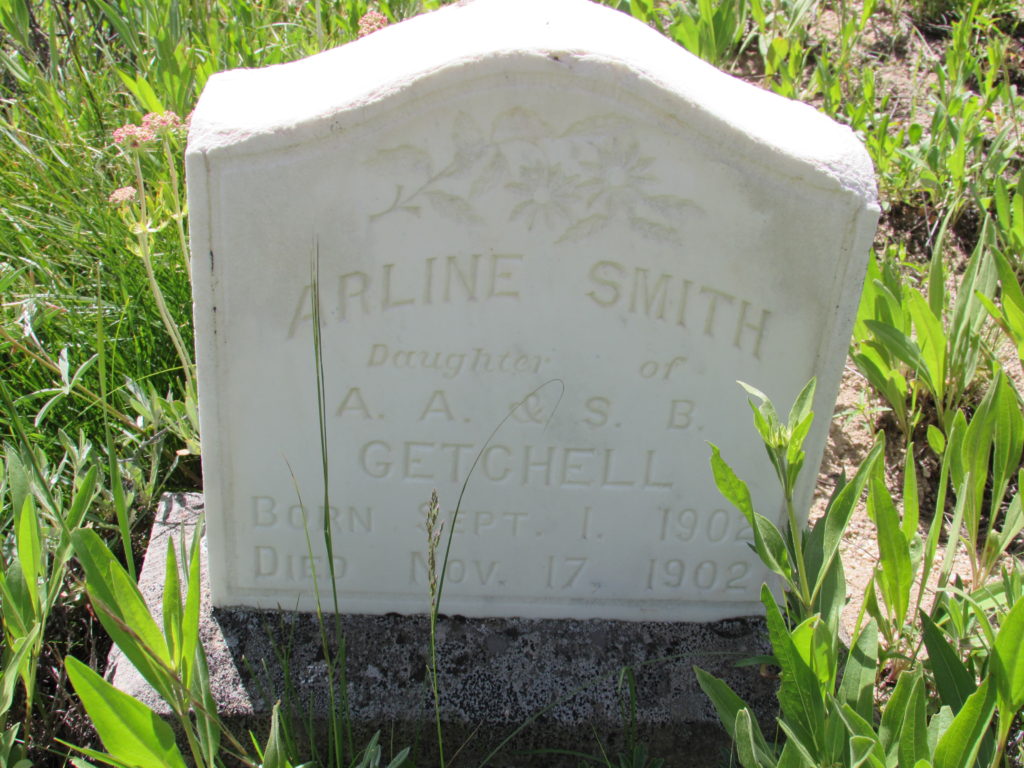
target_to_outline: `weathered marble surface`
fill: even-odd
[[[745,521],[717,494],[708,465],[708,440],[718,445],[752,490],[759,512],[778,515],[782,500],[737,379],[757,386],[786,408],[813,374],[819,382],[806,465],[818,466],[878,212],[869,158],[853,134],[812,109],[728,78],[625,14],[581,0],[477,0],[414,19],[303,61],[262,70],[228,72],[211,77],[193,117],[187,158],[204,467],[215,604],[312,609],[315,582],[328,595],[331,577],[323,533],[325,488],[313,348],[312,275],[316,271],[324,372],[323,410],[335,576],[344,612],[416,614],[428,608],[424,506],[436,487],[446,516],[465,490],[445,584],[447,609],[467,616],[697,621],[760,613],[757,597],[765,572],[749,548]],[[812,471],[797,493],[799,506],[810,500]]]

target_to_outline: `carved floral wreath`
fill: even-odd
[[[450,160],[440,170],[428,150],[408,144],[380,150],[367,162],[380,171],[403,174],[421,180],[418,186],[397,184],[391,206],[371,215],[371,221],[399,212],[420,217],[424,203],[440,216],[460,224],[480,224],[484,219],[472,202],[491,190],[505,189],[513,202],[506,218],[525,225],[529,231],[540,226],[557,235],[556,243],[575,242],[595,235],[616,219],[624,220],[630,229],[646,239],[667,244],[680,243],[679,225],[685,216],[701,209],[693,200],[653,191],[659,179],[653,173],[654,158],[642,155],[636,140],[627,137],[636,130],[630,119],[614,114],[600,115],[578,121],[559,134],[535,111],[517,107],[496,115],[487,138],[471,115],[461,111],[454,118],[452,131],[454,151]],[[560,162],[551,162],[550,156],[560,157]]]

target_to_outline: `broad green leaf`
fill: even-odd
[[[992,482],[994,486],[992,508],[994,514],[1002,501],[1007,482],[1020,467],[1022,451],[1024,447],[1024,417],[1017,397],[1004,374],[1000,371],[991,385],[996,391],[993,406],[994,429],[992,459]]]
[[[736,735],[734,741],[739,761],[743,768],[761,768],[761,763],[757,757],[758,753],[756,745],[754,732],[757,726],[753,724],[749,709],[744,708],[737,712],[734,731]]]
[[[959,712],[966,700],[977,688],[974,677],[963,664],[958,655],[949,645],[942,632],[926,612],[921,611],[919,615],[922,623],[923,639],[928,652],[928,663],[934,675],[936,688],[943,705],[949,706],[954,715]]]
[[[186,764],[176,745],[174,734],[170,727],[145,705],[117,689],[88,667],[69,655],[66,659],[66,670],[73,685],[106,749],[117,759],[140,768],[186,768]]]
[[[744,482],[738,478],[721,456],[718,447],[710,444],[712,451],[711,463],[714,478],[720,493],[742,513],[751,527],[754,537],[754,547],[762,561],[775,573],[788,580],[791,576],[785,543],[775,524],[753,510],[748,488]]]
[[[909,366],[930,391],[934,393],[937,389],[931,378],[931,371],[922,355],[919,347],[912,339],[891,325],[873,320],[869,320],[865,323],[889,353]]]
[[[790,431],[795,433],[797,427],[813,416],[811,410],[816,387],[816,378],[812,377],[801,391],[795,400],[788,417],[788,427]]]
[[[770,641],[781,670],[781,682],[778,697],[783,715],[781,722],[786,722],[796,735],[800,743],[816,749],[820,725],[825,716],[824,704],[818,679],[803,659],[795,646],[784,619],[767,585],[762,585],[761,598],[765,608]]]
[[[196,657],[197,649],[201,650],[199,640],[199,623],[201,594],[200,575],[200,546],[203,521],[201,517],[193,530],[193,536],[187,559],[188,579],[187,591],[182,620],[182,658],[187,667],[188,661]],[[184,675],[186,684],[190,684],[191,678],[191,668],[188,675]]]
[[[30,474],[22,461],[18,452],[11,445],[5,445],[6,469],[6,475],[12,510],[16,512],[22,509],[26,499],[31,494],[31,483]]]
[[[39,590],[42,571],[42,546],[39,520],[33,496],[26,496],[17,520],[15,541],[18,549],[18,558],[26,589],[26,593],[33,616],[40,617],[40,607]]]
[[[900,627],[906,619],[914,573],[910,557],[908,542],[901,529],[899,517],[885,483],[884,474],[880,464],[876,464],[870,482],[868,501],[869,514],[876,523],[880,556],[879,578],[882,595],[895,624]]]
[[[944,402],[945,394],[947,343],[940,318],[936,316],[920,294],[915,289],[907,292],[908,307],[913,319],[922,360],[928,368],[929,374],[928,378],[934,385],[933,394],[938,403]]]
[[[849,741],[850,761],[851,768],[859,768],[866,764],[876,764],[872,761],[877,743],[878,742],[869,737],[863,736],[852,736]],[[879,764],[884,766],[884,763]]]
[[[902,731],[907,721],[913,714],[912,707],[914,690],[919,674],[904,673],[898,678],[896,686],[882,713],[881,722],[879,728],[879,737],[887,757],[896,756]]]
[[[843,721],[847,729],[853,738],[865,740],[871,743],[871,747],[869,760],[872,768],[886,768],[885,753],[871,720],[863,718],[849,706],[832,699],[835,710]]]
[[[933,764],[936,768],[971,768],[993,715],[996,703],[996,690],[990,679],[986,679],[976,691],[968,698],[960,712],[956,714],[952,721],[939,740],[934,753]]]
[[[811,537],[813,539],[818,527],[822,526],[823,538],[821,544],[822,551],[821,564],[815,578],[813,592],[817,593],[821,586],[829,565],[837,553],[844,534],[870,474],[884,450],[884,437],[880,436],[859,468],[853,480],[834,495],[827,508],[823,519],[816,525]]]
[[[900,768],[913,768],[918,761],[929,756],[927,736],[926,705],[924,687],[924,681],[919,668],[912,673],[906,671],[903,676],[912,676],[913,684],[908,701],[898,747],[899,764]]]
[[[735,727],[736,719],[740,711],[749,710],[749,705],[736,695],[726,683],[703,670],[698,667],[693,667],[698,684],[711,701],[723,727],[735,742],[737,738]],[[755,725],[752,729],[752,735],[759,753],[769,754],[769,749],[759,729]]]
[[[839,699],[866,721],[870,721],[873,716],[875,679],[877,667],[878,639],[877,626],[873,620],[863,626],[852,645],[846,663],[842,681],[838,693]]]
[[[264,750],[262,768],[292,768],[282,745],[280,718],[280,702],[276,702],[273,707],[271,725],[267,744]]]
[[[182,656],[183,646],[182,609],[178,566],[173,539],[168,536],[167,543],[167,550],[165,558],[165,575],[162,602],[162,616],[164,628],[164,634],[168,647],[169,654],[175,669],[180,670],[182,666]]]
[[[991,677],[996,686],[1001,711],[1008,715],[1016,712],[1024,706],[1024,661],[1021,657],[1024,650],[1024,599],[1018,599],[1010,611],[1003,620],[998,632],[991,661],[992,665]]]
[[[748,487],[734,472],[721,456],[720,451],[716,445],[709,444],[712,450],[711,464],[716,485],[720,493],[746,517],[749,523],[753,526],[753,515],[754,511]]]
[[[927,428],[927,440],[930,447],[940,458],[944,453],[946,446],[946,440],[944,435],[940,429],[933,424],[929,424]]]
[[[938,742],[942,735],[948,728],[954,718],[954,714],[949,706],[942,706],[936,714],[932,717],[928,727],[928,737],[929,753],[934,755]]]
[[[1021,492],[1017,491],[1004,514],[1002,525],[997,536],[997,552],[1002,553],[1024,528],[1024,507]],[[1024,469],[1018,473],[1018,488],[1024,488]]]
[[[6,573],[0,569],[0,604],[3,608],[3,621],[8,632],[17,637],[22,637],[28,633],[32,627],[37,625],[31,603],[21,571],[21,565],[15,560],[8,565]]]
[[[96,613],[106,631],[144,678],[166,699],[173,700],[173,694],[165,667],[173,667],[166,642],[135,584],[98,535],[92,529],[79,529],[72,534],[72,542],[77,556],[85,571],[87,589],[96,609]]]
[[[36,665],[36,658],[32,657],[36,642],[42,629],[43,624],[36,624],[24,635],[14,640],[5,654],[2,677],[0,677],[0,717],[8,712],[11,706],[18,680],[26,676],[25,664],[26,660],[32,665]]]
[[[787,741],[784,745],[775,768],[813,768],[815,762],[807,760],[805,751],[802,753],[794,741]]]
[[[905,454],[903,496],[903,513],[900,527],[907,541],[911,542],[918,533],[919,519],[919,502],[917,481],[916,464],[914,457],[914,443],[910,442],[906,447]]]
[[[205,653],[201,644],[197,644],[194,649],[194,656],[191,666],[191,694],[194,700],[193,709],[195,713],[196,729],[208,765],[215,765],[215,758],[219,750],[222,730],[222,726],[217,717],[217,704],[213,697]]]

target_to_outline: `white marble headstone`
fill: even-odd
[[[468,476],[449,562],[441,611],[474,616],[705,620],[755,613],[764,576],[742,517],[719,496],[709,472],[710,441],[751,485],[759,512],[778,515],[782,499],[737,379],[759,387],[786,409],[811,375],[820,380],[800,502],[808,503],[848,342],[878,211],[870,159],[852,133],[813,110],[725,76],[627,15],[581,0],[476,0],[390,27],[344,47],[287,65],[211,77],[194,114],[187,156],[204,473],[213,596],[216,604],[311,609],[318,591],[326,610],[333,606],[324,538],[324,479],[314,346],[312,273],[317,271],[325,408],[323,416],[336,581],[342,612],[427,612],[426,503],[436,487],[447,519]]]

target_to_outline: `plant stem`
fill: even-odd
[[[165,158],[170,177],[170,186],[173,205],[173,212],[172,217],[175,222],[183,264],[184,264],[191,283],[190,253],[183,222],[185,214],[181,202],[179,187],[179,178],[174,160],[170,150],[170,140],[166,135],[163,139],[163,146]]]
[[[797,569],[801,600],[807,613],[811,611],[812,602],[803,554],[802,543],[802,530],[796,518],[792,495],[792,489],[786,488],[786,506]]]
[[[441,722],[436,649],[436,627],[438,612],[437,602],[435,601],[430,614],[430,635],[431,684],[434,701],[435,722],[438,744],[439,766],[445,768],[445,763]]]
[[[192,363],[179,332],[167,308],[162,292],[156,279],[152,264],[149,239],[149,220],[144,183],[138,151],[132,153],[137,182],[141,216],[135,228],[140,252],[154,299],[159,313],[179,357],[188,389],[192,389]]]

